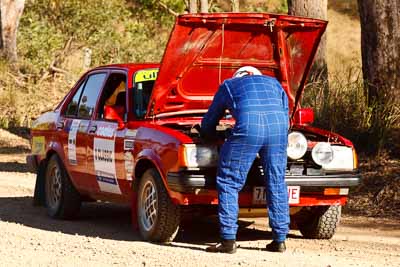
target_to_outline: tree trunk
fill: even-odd
[[[361,25],[361,36],[362,62],[363,76],[367,84],[366,88],[369,101],[369,105],[376,101],[382,102],[386,102],[394,96],[400,97],[400,2],[397,0],[388,0],[384,1],[374,0],[358,0]]]
[[[208,13],[208,7],[209,9],[208,4],[208,0],[200,0],[201,9],[200,12],[203,13]]]
[[[231,0],[232,11],[234,12],[238,12],[240,11],[239,4],[239,0]]]
[[[391,128],[399,122],[400,113],[399,109],[400,103],[399,96],[400,98],[400,2],[397,0],[388,0],[384,1],[376,0],[358,0],[361,25],[362,68],[364,81],[364,89],[368,100],[368,104],[371,111],[371,127],[369,130],[371,140],[375,140],[371,143],[373,153],[379,153],[387,141]],[[393,136],[394,140],[398,141],[398,137]]]
[[[22,14],[24,7],[25,0],[1,0],[0,3],[0,38],[0,46],[1,56],[6,59],[12,63],[15,63],[17,60],[17,32],[20,18]]]
[[[197,13],[198,11],[198,5],[197,0],[190,0],[189,5],[189,12],[192,13]]]
[[[309,17],[320,19],[327,20],[327,0],[288,0],[288,13],[291,15]],[[321,40],[310,75],[310,80],[313,81],[317,80],[327,82],[328,76],[328,71],[326,57],[326,46],[327,38],[325,32],[321,39]]]

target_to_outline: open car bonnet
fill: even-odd
[[[219,85],[226,79],[231,78],[233,74],[239,67],[249,65],[258,68],[263,74],[275,77],[279,80],[288,95],[291,113],[296,110],[321,37],[327,26],[327,21],[292,16],[262,13],[214,13],[210,14],[198,14],[182,15],[177,18],[163,57],[157,79],[152,93],[147,112],[148,117],[158,117],[188,113],[188,114],[203,113],[207,110]]]

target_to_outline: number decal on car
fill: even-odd
[[[124,154],[125,165],[126,177],[127,180],[131,181],[133,176],[134,162],[133,156],[131,151],[126,151]]]
[[[135,83],[147,81],[151,81],[156,80],[158,73],[159,70],[157,69],[150,69],[146,70],[141,70],[137,72],[136,72],[134,80]]]
[[[71,124],[70,130],[68,136],[68,156],[69,162],[71,165],[75,165],[77,164],[76,153],[76,138],[79,127],[81,121],[79,120],[73,120]]]
[[[45,144],[45,137],[43,136],[36,136],[32,138],[32,154],[39,155],[43,155],[46,153]]]

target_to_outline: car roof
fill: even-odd
[[[100,66],[94,68],[89,71],[93,71],[96,70],[113,69],[118,69],[131,70],[133,71],[144,68],[150,68],[159,67],[160,63],[124,63],[122,64],[112,64]]]

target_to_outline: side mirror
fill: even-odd
[[[301,108],[296,111],[293,118],[293,123],[299,125],[308,125],[313,123],[314,121],[314,113],[312,108]]]

